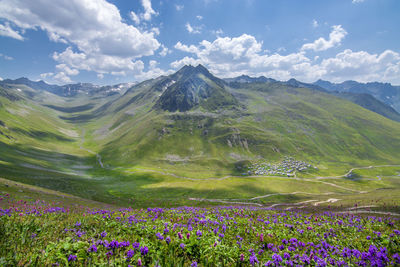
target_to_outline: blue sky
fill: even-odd
[[[337,82],[353,79],[361,82],[378,81],[400,84],[400,0],[310,0],[306,1],[286,0],[277,1],[267,0],[114,0],[1,0],[0,5],[0,78],[10,78],[27,77],[33,80],[44,80],[51,83],[91,82],[98,84],[110,84],[145,80],[174,72],[186,64],[203,64],[219,77],[232,77],[244,74],[255,76],[262,75],[280,80],[297,79],[308,83],[321,79]]]

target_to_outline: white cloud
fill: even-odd
[[[0,4],[0,17],[11,22],[22,30],[31,29],[40,29],[47,32],[50,40],[67,42],[70,46],[65,51],[53,53],[53,57],[58,63],[65,64],[71,69],[95,71],[99,73],[107,73],[124,71],[132,73],[140,72],[143,67],[143,62],[138,59],[144,56],[151,56],[161,46],[154,36],[159,32],[155,27],[150,31],[141,31],[136,27],[124,23],[119,11],[116,6],[103,0],[88,0],[84,1],[78,0],[65,1],[59,0],[44,0],[40,1],[22,0],[2,0]],[[150,20],[151,16],[158,14],[152,9],[150,0],[143,0],[142,2],[145,12],[143,16],[143,20]],[[68,79],[59,75],[60,81]]]
[[[151,5],[151,0],[141,0],[142,6],[144,10],[144,12],[139,14],[137,14],[133,11],[130,12],[129,15],[133,22],[138,25],[139,24],[144,20],[145,21],[150,21],[153,15],[157,16],[158,14],[158,12],[154,11]]]
[[[133,19],[131,20],[135,22],[135,24],[140,24],[140,19],[138,15],[133,11],[130,12],[130,18]]]
[[[7,21],[4,25],[0,24],[0,36],[4,36],[13,38],[19,40],[23,41],[24,39],[22,35],[17,31],[11,28],[10,24]]]
[[[57,66],[56,64],[57,73],[49,72],[40,74],[41,79],[50,80],[50,82],[53,82],[61,84],[71,83],[73,82],[70,76],[75,76],[79,74],[79,70],[70,68],[70,67],[65,64],[58,64]]]
[[[186,45],[179,42],[173,47],[178,50],[192,54],[192,56],[186,56],[169,64],[172,68],[176,69],[188,64],[193,65],[202,64],[208,67],[212,72],[221,77],[232,77],[244,74],[255,76],[262,75],[280,80],[287,80],[291,78],[295,78],[307,82],[312,82],[318,79],[324,79],[339,82],[350,79],[354,79],[362,82],[375,81],[382,81],[391,82],[396,84],[400,84],[400,54],[391,50],[387,50],[380,54],[370,54],[364,51],[354,52],[347,49],[330,58],[320,59],[319,57],[307,58],[305,51],[283,55],[280,52],[272,54],[267,53],[262,48],[263,43],[258,41],[251,35],[244,34],[235,38],[225,37],[218,37],[212,42],[204,40],[197,45]]]
[[[57,73],[50,72],[46,73],[39,74],[41,78],[49,83],[53,83],[62,84],[71,83],[73,82],[71,79],[65,72],[61,71]]]
[[[72,83],[73,82],[69,76],[65,73],[64,72],[60,72],[56,74],[52,77],[55,81],[56,81],[63,84],[70,83]]]
[[[54,76],[54,73],[50,72],[46,73],[39,74],[41,75],[39,76],[43,79],[47,79],[46,78]]]
[[[3,81],[3,79],[4,78],[0,77],[0,81]]]
[[[219,30],[214,30],[210,31],[213,32],[211,33],[217,36],[218,37],[222,35],[223,34],[224,34],[223,30],[221,29],[217,29]]]
[[[175,7],[177,11],[179,11],[183,10],[184,6],[185,5],[180,5],[176,4]]]
[[[178,69],[186,65],[192,65],[194,66],[200,64],[205,64],[199,59],[193,59],[195,58],[185,56],[185,57],[180,60],[175,61],[170,64],[172,68],[177,69]]]
[[[140,80],[145,80],[154,78],[158,77],[162,75],[168,75],[173,73],[173,70],[169,70],[167,71],[163,70],[158,67],[159,63],[158,62],[154,60],[150,60],[149,63],[148,69],[147,71],[143,71],[139,74],[135,76]]]
[[[56,64],[56,68],[61,71],[59,72],[63,72],[67,75],[70,76],[74,76],[79,74],[79,71],[76,69],[72,69],[65,64],[58,64],[57,66]]]
[[[199,15],[198,15],[195,17],[199,20],[202,20],[203,18],[203,16]]]
[[[60,53],[55,52],[52,58],[58,62],[63,63],[73,68],[81,70],[93,71],[101,73],[119,72],[124,70],[129,71],[135,72],[140,71],[143,67],[143,62],[140,60],[133,61],[131,57],[124,57],[112,56],[101,54],[87,54],[78,52],[74,52],[70,46],[66,50]]]
[[[330,34],[329,35],[329,40],[327,40],[323,38],[322,37],[316,40],[312,43],[307,43],[302,46],[301,50],[306,50],[323,51],[336,46],[340,45],[342,40],[347,34],[346,30],[343,29],[341,25],[334,25]]]
[[[326,71],[325,78],[335,81],[339,81],[351,79],[364,82],[369,81],[391,81],[399,83],[400,81],[399,77],[400,71],[400,54],[390,50],[386,50],[380,54],[370,54],[364,51],[353,52],[352,50],[347,49],[342,52],[338,53],[335,57],[322,60],[320,67]]]
[[[364,2],[366,0],[352,0],[352,3],[355,4]]]
[[[159,28],[155,27],[153,27],[153,29],[152,27],[150,31],[154,33],[155,36],[156,34],[156,36],[160,34],[160,32]]]
[[[319,24],[317,20],[313,19],[312,24],[313,27],[316,28],[320,25]]]
[[[165,57],[166,55],[171,53],[173,51],[171,51],[166,47],[163,45],[161,45],[161,51],[159,53],[160,56]]]
[[[186,23],[185,28],[186,26],[187,31],[192,34],[200,34],[201,32],[201,27],[197,26],[193,26],[189,24],[191,23]]]
[[[104,78],[104,74],[102,73],[98,73],[97,76],[99,79],[103,79]]]
[[[5,55],[1,53],[0,54],[0,58],[4,58],[6,60],[13,60],[14,58],[10,56]]]
[[[142,15],[142,18],[147,21],[151,20],[151,16],[154,15],[158,15],[158,13],[153,10],[151,4],[151,0],[142,0],[142,5],[145,11]]]
[[[219,37],[212,42],[204,40],[197,45],[185,45],[179,42],[175,46],[176,49],[196,55],[193,57],[185,57],[170,64],[174,68],[187,64],[195,65],[199,63],[206,65],[216,74],[224,77],[245,74],[265,73],[270,71],[274,71],[278,68],[285,68],[290,69],[292,65],[310,61],[305,57],[303,52],[295,54],[290,54],[286,56],[282,56],[277,54],[269,55],[262,53],[262,42],[259,42],[251,35],[244,34],[236,38],[224,37]]]
[[[178,42],[174,47],[175,49],[190,53],[193,53],[197,54],[199,50],[198,47],[197,47],[193,45],[188,46],[183,44],[180,42]]]

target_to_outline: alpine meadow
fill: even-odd
[[[395,0],[285,1],[167,0],[158,1],[60,0],[52,1],[2,0],[0,7],[0,266],[399,266],[400,262],[400,38],[398,33],[400,2]]]

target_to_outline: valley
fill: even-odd
[[[54,85],[49,92],[42,84],[31,85],[1,82],[0,176],[6,179],[112,205],[137,207],[195,205],[239,204],[293,208],[307,208],[329,207],[340,212],[356,205],[369,207],[370,212],[377,211],[397,212],[400,199],[396,197],[400,191],[399,174],[400,124],[353,103],[315,88],[299,87],[272,80],[242,83],[220,80],[203,67],[186,66],[174,74],[132,85],[120,85],[104,87],[91,87],[87,84],[72,86],[76,91],[65,94]],[[22,199],[30,195],[21,194]]]

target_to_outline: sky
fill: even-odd
[[[0,79],[26,77],[32,80],[43,80],[49,83],[62,84],[80,82],[89,82],[97,84],[112,84],[145,80],[172,73],[189,64],[193,65],[202,64],[220,78],[234,77],[244,74],[252,76],[264,76],[284,81],[293,78],[305,82],[313,82],[320,79],[336,82],[351,80],[362,82],[379,81],[400,85],[400,0],[310,0],[304,1],[288,0],[83,0],[0,0]]]

